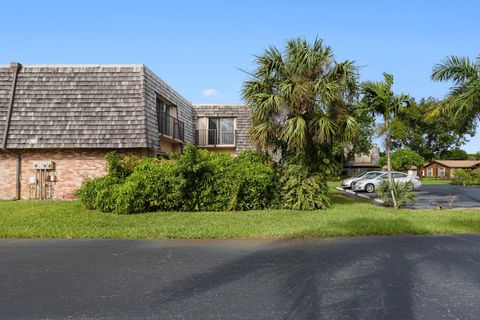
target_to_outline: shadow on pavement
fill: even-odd
[[[480,274],[476,270],[479,261],[478,250],[474,257],[475,265],[464,263],[472,260],[472,252],[459,249],[458,240],[447,237],[417,238],[411,237],[409,241],[401,241],[395,237],[381,239],[375,238],[355,242],[338,239],[334,242],[320,243],[308,240],[296,241],[277,241],[272,245],[238,259],[212,268],[207,272],[191,275],[149,295],[150,308],[162,310],[168,309],[182,318],[182,306],[187,303],[206,303],[205,297],[215,297],[214,303],[225,306],[245,303],[242,294],[252,294],[258,302],[258,310],[248,304],[243,315],[230,314],[230,318],[255,319],[265,318],[280,319],[409,319],[421,318],[421,310],[428,310],[428,318],[434,319],[451,315],[456,311],[454,305],[448,307],[449,298],[445,291],[423,290],[418,280],[420,264],[435,265],[446,275],[457,272],[462,273],[478,293]],[[240,293],[237,299],[229,300],[228,288],[237,288]],[[478,304],[468,306],[456,305],[461,311],[478,311]],[[265,282],[275,283],[274,292],[266,293],[263,289]],[[211,314],[212,318],[229,317],[228,313],[222,313],[220,306],[217,314]],[[253,277],[257,280],[257,285],[252,287],[244,286]],[[264,304],[265,294],[272,295],[271,304]],[[359,221],[360,228],[367,221]],[[187,311],[187,318],[191,318]]]

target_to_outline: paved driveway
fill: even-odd
[[[480,312],[480,235],[465,235],[461,236],[405,237],[378,237],[265,241],[141,241],[119,240],[0,240],[0,319],[298,319],[478,319]]]
[[[448,185],[428,185],[426,186],[422,186],[417,192],[417,200],[413,206],[416,208],[431,208],[436,206],[439,204],[445,207],[448,207],[448,202],[450,197],[455,197],[456,199],[452,204],[453,208],[473,208],[475,207],[480,208],[480,187],[470,186],[462,187],[464,186]]]
[[[423,209],[430,209],[435,208],[440,205],[448,209],[449,203],[449,197],[456,197],[452,204],[453,208],[480,208],[480,187],[472,186],[465,186],[467,187],[452,185],[425,185],[416,191],[417,196],[416,201],[412,204],[407,205],[412,208]],[[373,193],[371,194],[364,192],[355,192],[350,191],[350,194],[354,194],[374,199],[377,195]]]

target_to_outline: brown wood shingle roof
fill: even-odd
[[[144,97],[144,65],[24,65],[18,75],[10,126],[7,138],[7,148],[147,148],[145,104]],[[0,135],[3,135],[12,76],[10,66],[0,65]]]

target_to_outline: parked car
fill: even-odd
[[[352,187],[352,183],[359,180],[364,179],[371,179],[377,177],[385,172],[381,171],[369,171],[371,172],[366,172],[356,177],[352,177],[345,179],[340,182],[340,186],[345,189],[350,188]]]
[[[388,179],[388,173],[382,171],[382,174],[376,177],[369,179],[362,179],[355,181],[352,185],[352,189],[355,191],[365,191],[369,193],[373,193],[380,185],[384,180]],[[400,183],[405,184],[407,191],[411,191],[420,187],[421,187],[421,182],[419,176],[412,176],[405,173],[399,172],[391,172],[395,183]]]

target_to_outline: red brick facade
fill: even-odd
[[[75,191],[85,179],[102,176],[106,173],[105,168],[106,163],[105,156],[110,150],[81,150],[77,149],[65,150],[27,150],[0,152],[0,199],[14,199],[16,195],[16,155],[20,153],[21,161],[20,171],[21,189],[21,199],[29,199],[30,195],[29,178],[35,176],[35,171],[33,168],[33,161],[43,161],[45,160],[54,161],[55,165],[51,172],[55,177],[56,181],[52,183],[52,193],[54,199],[72,199]],[[122,155],[132,155],[145,156],[149,154],[146,149],[136,149],[129,151],[123,150],[119,152]]]

